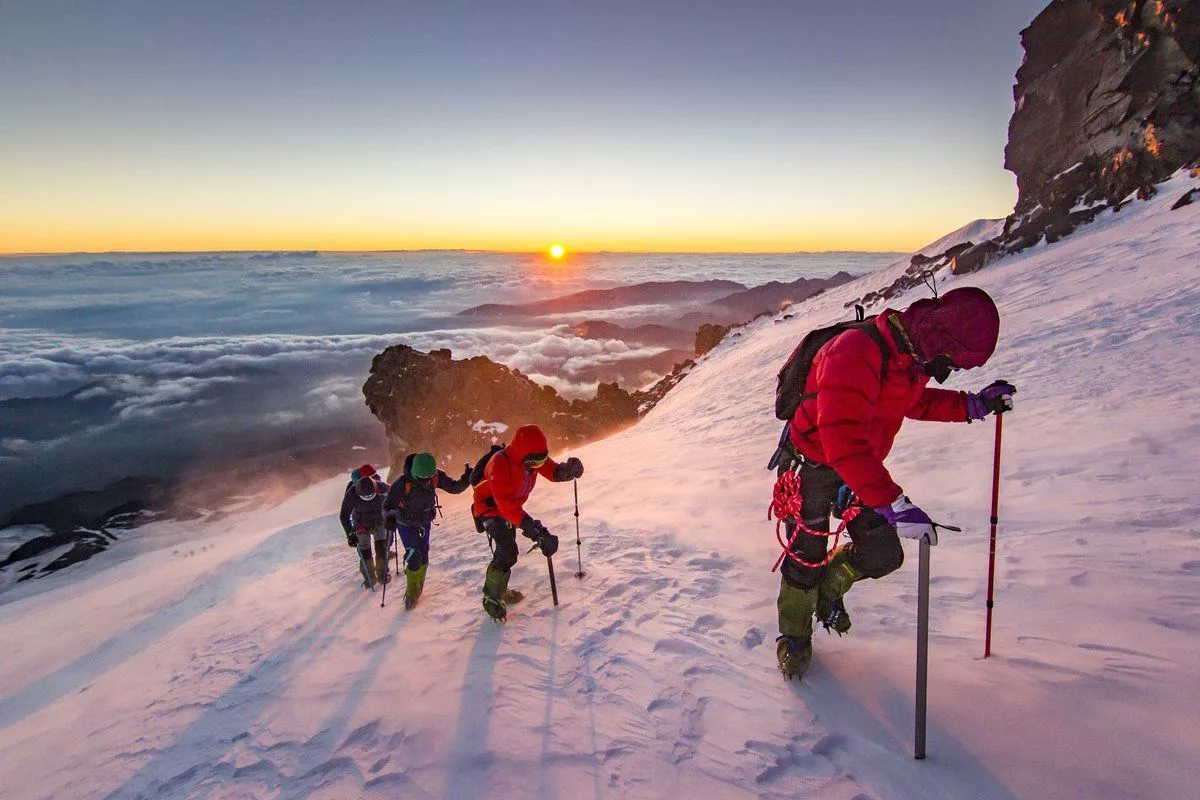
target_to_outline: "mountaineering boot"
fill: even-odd
[[[777,639],[777,658],[781,672],[788,678],[802,679],[812,661],[812,650],[811,639],[798,639],[781,634]]]
[[[405,570],[406,582],[405,605],[406,609],[411,609],[416,603],[422,592],[428,565],[427,563],[415,570]]]
[[[377,583],[381,584],[390,582],[388,559],[387,552],[376,554],[374,561],[374,576]]]
[[[834,631],[841,635],[849,631],[851,623],[842,598],[855,582],[862,579],[863,575],[849,563],[849,545],[842,545],[835,552],[818,587],[818,599],[815,613],[826,629]]]
[[[801,678],[811,662],[812,655],[811,642],[813,631],[813,619],[818,597],[817,588],[802,589],[781,578],[780,591],[777,602],[780,636],[777,640],[777,656],[780,669],[787,677]]]
[[[506,604],[504,599],[510,575],[509,571],[499,570],[488,564],[483,591],[483,607],[485,611],[493,620],[502,621],[506,620]]]

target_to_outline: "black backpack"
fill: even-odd
[[[811,331],[806,335],[793,351],[779,371],[777,378],[775,405],[776,417],[781,420],[791,420],[801,403],[812,396],[803,394],[814,356],[829,341],[847,330],[858,329],[868,334],[879,346],[882,354],[881,379],[887,368],[888,348],[874,322],[877,315],[864,316],[862,306],[856,306],[856,321],[845,321]]]
[[[488,452],[479,459],[472,468],[469,477],[469,483],[473,487],[479,484],[484,478],[486,466],[494,455],[505,448],[505,444],[493,444]]]

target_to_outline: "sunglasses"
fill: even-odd
[[[522,464],[528,468],[535,469],[540,468],[548,459],[548,453],[536,453],[534,454],[530,454],[522,459]]]

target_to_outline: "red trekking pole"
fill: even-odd
[[[996,415],[996,426],[994,452],[993,479],[990,524],[990,541],[987,591],[984,658],[989,658],[992,622],[994,579],[997,528],[998,522],[998,501],[1000,470],[1003,411]]]

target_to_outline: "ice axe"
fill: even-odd
[[[547,555],[546,557],[552,594],[553,603],[554,607],[559,605],[557,590],[556,578],[552,558],[552,556]],[[526,553],[531,553],[536,549],[540,549],[540,542],[535,542]]]

